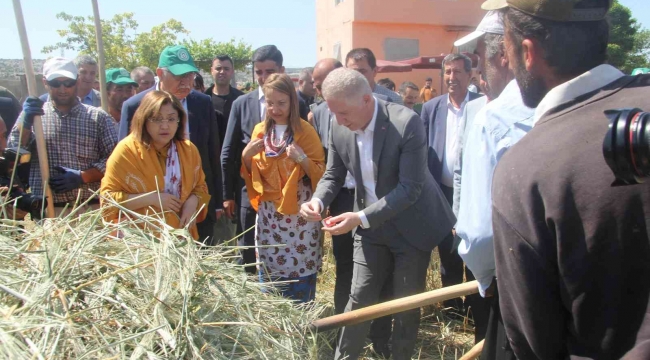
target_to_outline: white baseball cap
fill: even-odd
[[[502,35],[504,34],[504,28],[503,23],[500,17],[499,12],[495,11],[488,11],[480,23],[475,31],[469,34],[458,40],[454,44],[454,46],[459,47],[467,44],[477,39],[481,36],[487,33],[497,34]]]
[[[75,65],[72,60],[60,57],[56,57],[47,60],[43,66],[43,75],[47,81],[50,81],[60,77],[64,77],[75,80],[77,79],[78,71]]]

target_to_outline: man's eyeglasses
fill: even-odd
[[[178,124],[180,121],[180,119],[176,118],[172,118],[164,119],[160,117],[156,117],[154,118],[148,119],[148,121],[154,124],[159,125],[165,124],[168,125]]]
[[[49,87],[54,88],[58,88],[62,86],[62,85],[66,87],[66,88],[70,88],[76,85],[77,81],[78,80],[70,79],[62,81],[55,79],[56,80],[47,81]]]
[[[196,77],[196,73],[192,72],[187,73],[182,75],[175,75],[172,73],[168,71],[168,74],[171,75],[174,80],[179,81],[184,81],[182,80],[190,81],[194,81]]]

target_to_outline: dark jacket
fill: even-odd
[[[244,180],[240,177],[241,158],[243,150],[250,140],[255,125],[261,122],[259,98],[259,88],[240,97],[233,103],[228,123],[221,154],[221,161],[223,185],[223,200],[234,200],[243,207],[250,207],[250,201],[249,201]]]
[[[206,95],[210,96],[216,113],[216,119],[218,124],[220,137],[220,144],[224,143],[225,134],[227,129],[227,124],[233,103],[236,99],[244,94],[243,92],[231,86],[229,94],[225,96],[214,95],[214,89],[215,85],[214,84],[205,91]]]
[[[603,88],[581,96],[546,113],[529,133],[505,153],[496,168],[492,185],[495,258],[500,307],[507,335],[518,359],[618,359],[637,344],[634,359],[649,359],[650,341],[650,188],[647,184],[613,187],[614,176],[603,156],[603,140],[610,124],[603,112],[610,109],[648,106],[650,97],[650,74],[634,77],[624,77]]]
[[[206,221],[216,221],[215,209],[222,209],[221,170],[219,161],[221,148],[219,138],[219,131],[215,116],[215,112],[210,97],[193,89],[187,97],[187,104],[190,134],[190,140],[198,149],[202,161],[202,165],[211,199],[208,210],[208,217]],[[144,96],[156,88],[152,87],[128,99],[123,104],[119,128],[118,141],[129,135],[131,121]]]
[[[455,218],[440,189],[426,168],[426,141],[421,120],[417,114],[404,106],[376,99],[378,103],[378,111],[374,130],[372,158],[375,171],[376,186],[375,191],[378,201],[369,205],[365,205],[365,191],[363,186],[356,186],[354,211],[364,210],[370,225],[370,231],[381,232],[384,224],[397,230],[400,237],[391,240],[391,246],[411,246],[424,251],[430,251],[447,236],[455,222]],[[330,205],[343,185],[348,172],[352,173],[358,185],[363,183],[360,161],[355,133],[334,121],[331,125],[327,168],[316,189],[313,196],[322,200],[325,208]]]
[[[448,108],[447,105],[449,94],[445,94],[432,99],[424,104],[422,108],[421,117],[424,122],[425,131],[427,135],[428,153],[428,167],[435,180],[440,184],[441,180],[443,160],[445,156],[446,140],[446,132]],[[469,91],[469,102],[482,96]],[[458,129],[462,132],[464,130]]]

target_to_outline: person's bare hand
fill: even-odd
[[[303,155],[304,155],[304,152],[300,146],[296,144],[290,144],[287,148],[287,156],[293,160],[297,162],[298,159]]]
[[[233,200],[227,200],[223,202],[223,209],[224,213],[227,218],[232,220],[234,216],[235,206],[235,201]]]
[[[300,211],[300,215],[308,221],[319,221],[322,219],[321,215],[322,211],[321,208],[320,203],[317,199],[313,199],[308,202],[302,203]]]
[[[183,205],[182,204],[182,209],[180,219],[180,223],[181,227],[184,227],[190,223],[195,212],[196,212],[199,200],[196,195],[190,195]]]
[[[307,117],[307,121],[312,125],[314,125],[314,117],[313,112],[309,112],[308,116]]]
[[[344,234],[350,231],[362,223],[360,218],[358,214],[353,212],[349,212],[327,219],[327,224],[321,229],[325,231],[329,231],[333,235],[339,235]]]
[[[264,150],[264,140],[262,139],[252,139],[247,145],[243,151],[241,155],[245,158],[251,158],[257,154]]]
[[[154,193],[154,205],[159,207],[162,203],[162,211],[168,211],[170,210],[177,213],[181,210],[181,203],[179,198],[173,195],[166,193],[162,193],[158,194]]]

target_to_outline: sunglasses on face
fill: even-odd
[[[70,88],[76,85],[77,80],[70,79],[62,81],[58,80],[54,79],[56,80],[47,81],[49,87],[54,88],[58,88],[62,86],[62,85],[66,87],[66,88]]]

